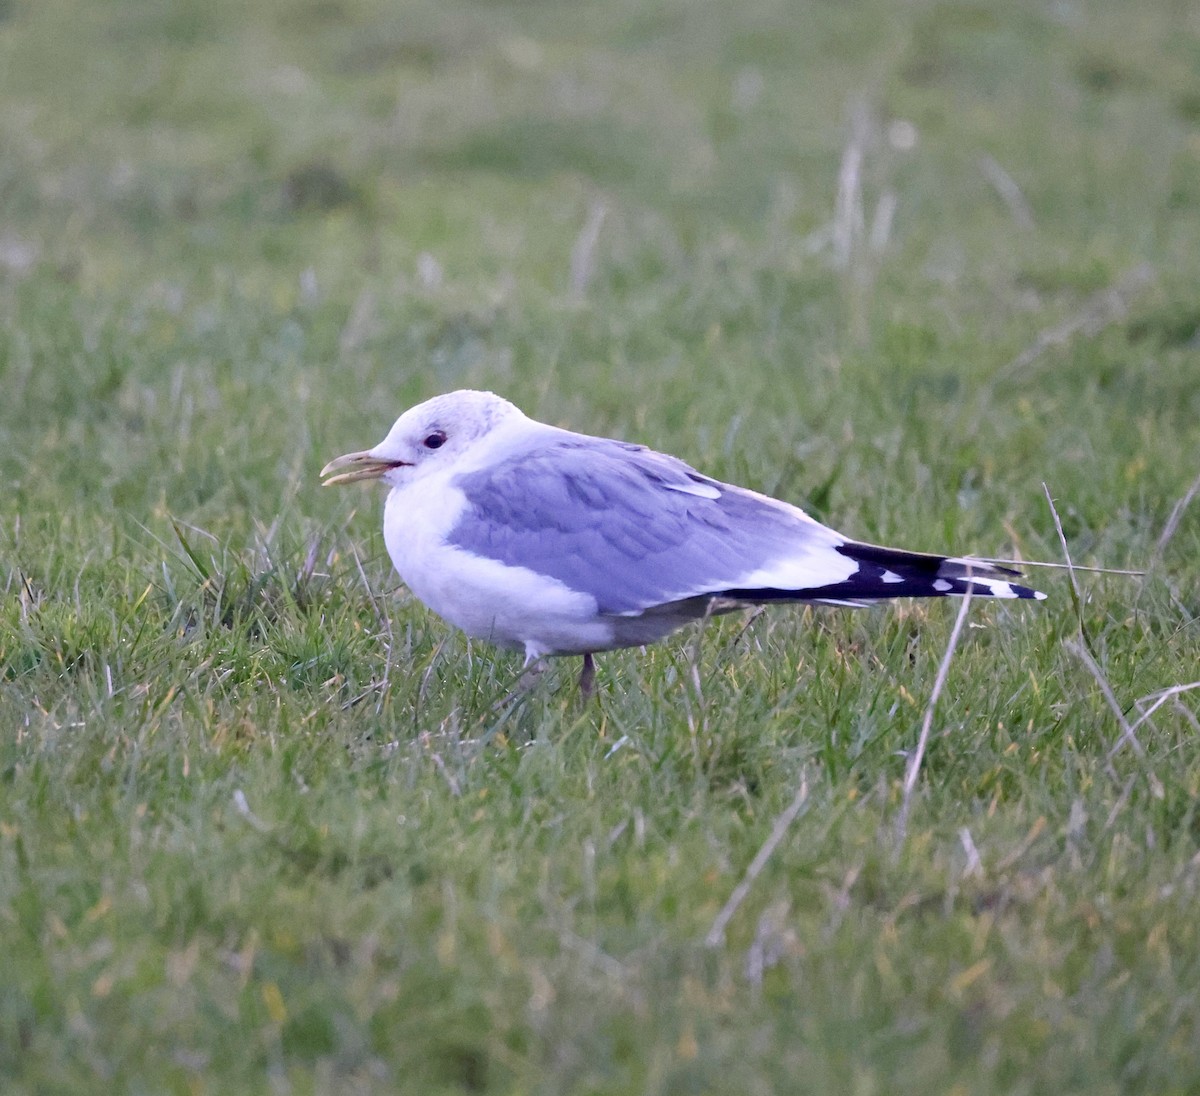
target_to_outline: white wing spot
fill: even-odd
[[[992,596],[999,598],[1013,598],[1017,596],[1009,582],[1003,580],[982,578],[973,578],[969,581],[976,586],[983,586],[991,591]]]
[[[885,570],[881,577],[881,581],[888,584],[901,583],[905,580],[901,576],[889,570]]]
[[[721,491],[716,487],[710,484],[694,482],[664,484],[665,489],[708,499],[715,500],[721,498]]]
[[[933,586],[934,590],[940,593],[945,593],[951,591],[953,588],[953,583],[944,579],[938,579],[934,581]]]

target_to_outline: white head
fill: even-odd
[[[423,471],[453,463],[472,445],[502,423],[525,416],[512,403],[490,392],[460,390],[435,397],[408,410],[397,420],[383,441],[372,449],[343,455],[330,462],[321,471],[325,486],[378,478],[394,486],[401,486]],[[338,469],[347,469],[331,476]]]

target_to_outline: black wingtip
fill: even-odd
[[[858,570],[843,581],[822,586],[802,589],[766,588],[725,590],[721,596],[744,601],[821,601],[849,603],[878,601],[904,597],[941,597],[966,595],[1010,599],[1045,600],[1044,593],[1011,581],[1021,573],[1013,567],[962,558],[910,552],[855,542],[847,542],[835,549],[858,564]]]

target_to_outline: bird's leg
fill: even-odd
[[[545,673],[548,668],[547,663],[542,659],[532,655],[527,657],[521,673],[510,691],[492,706],[492,710],[496,710],[516,701],[528,694],[541,676]]]
[[[579,681],[580,696],[585,700],[589,699],[593,693],[595,677],[595,665],[593,653],[585,652],[582,657],[582,666]]]

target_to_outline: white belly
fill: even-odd
[[[468,505],[461,491],[434,477],[390,492],[385,506],[384,533],[387,550],[400,577],[424,604],[469,635],[506,646],[523,648],[530,657],[551,654],[573,654],[607,649],[613,643],[613,626],[600,618],[594,597],[572,590],[557,580],[522,567],[513,567],[447,544],[445,538]]]

